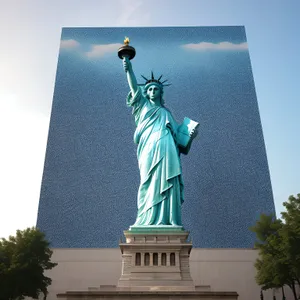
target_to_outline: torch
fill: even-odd
[[[129,44],[130,41],[128,37],[125,37],[124,44],[124,46],[120,47],[118,50],[118,54],[119,58],[123,60],[124,58],[128,58],[130,60],[134,58],[136,53],[135,48],[134,49],[131,45],[130,47]]]

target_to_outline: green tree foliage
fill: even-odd
[[[41,293],[44,294],[44,298],[45,300],[48,293],[47,288],[51,283],[51,279],[45,276],[44,275],[44,270],[50,270],[58,264],[50,262],[52,252],[49,248],[49,243],[45,238],[44,234],[35,228],[29,228],[23,231],[18,230],[15,236],[10,236],[8,240],[1,238],[0,245],[0,300],[4,300],[23,299],[25,296],[37,299]]]
[[[255,246],[259,251],[259,257],[255,264],[257,271],[256,280],[259,285],[261,285],[263,290],[283,287],[286,285],[292,289],[295,300],[297,299],[296,289],[295,285],[300,283],[300,194],[296,195],[298,197],[290,196],[288,201],[283,203],[287,211],[282,213],[282,220],[278,219],[271,215],[261,215],[255,226],[249,229],[256,233],[257,239]]]
[[[300,193],[296,196],[298,197],[290,196],[287,202],[283,203],[286,208],[286,212],[281,213],[285,223],[284,228],[282,235],[284,243],[287,247],[287,256],[289,261],[293,262],[291,266],[292,271],[295,275],[296,280],[300,287]]]

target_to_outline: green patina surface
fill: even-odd
[[[198,123],[190,120],[191,122],[184,120],[183,124],[177,124],[169,110],[164,106],[163,93],[164,81],[160,81],[161,76],[156,80],[152,72],[150,80],[143,76],[146,81],[145,84],[138,84],[129,59],[127,55],[124,55],[123,62],[123,66],[126,73],[130,89],[130,92],[127,98],[127,105],[132,108],[132,113],[134,117],[136,128],[134,135],[134,141],[137,145],[137,155],[140,173],[140,184],[138,192],[138,209],[136,221],[130,230],[137,232],[144,231],[163,230],[165,231],[182,230],[181,210],[181,206],[184,200],[182,173],[180,157],[181,153],[188,154],[193,139],[197,134],[197,127]]]

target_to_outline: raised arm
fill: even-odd
[[[138,86],[136,78],[132,68],[132,65],[130,61],[127,57],[124,57],[123,60],[123,65],[124,69],[127,74],[127,78],[129,86],[131,90],[132,96],[134,96],[138,89]]]

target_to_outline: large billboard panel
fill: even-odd
[[[117,54],[118,49],[122,44],[125,36],[129,37],[136,50],[136,57],[131,61],[139,83],[145,83],[141,75],[149,78],[152,70],[156,78],[162,74],[172,84],[164,89],[165,104],[179,124],[186,116],[200,123],[199,133],[188,156],[181,156],[185,198],[182,208],[182,219],[184,228],[190,231],[194,247],[217,248],[252,248],[255,236],[249,230],[261,213],[275,213],[267,159],[245,32],[243,26],[221,27],[109,28],[63,28],[62,32],[53,103],[39,207],[37,226],[45,232],[53,247],[69,248],[116,247],[122,232],[135,222],[137,207],[137,192],[140,180],[135,146],[133,139],[135,125],[131,110],[126,105],[126,99],[129,89],[122,63]]]

